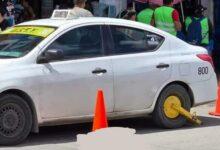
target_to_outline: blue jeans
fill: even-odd
[[[15,24],[15,22],[14,17],[11,16],[6,18],[8,22],[10,27],[14,26]]]
[[[113,5],[108,5],[101,3],[99,5],[99,16],[102,17],[108,17],[115,18],[117,15],[116,11],[116,7]]]

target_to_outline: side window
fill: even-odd
[[[136,53],[152,51],[156,50],[162,43],[164,39],[163,37],[153,33],[137,29],[133,28],[118,26],[111,26],[111,30],[114,43],[114,54],[123,54]]]
[[[100,26],[84,26],[86,27],[82,27],[74,29],[64,34],[52,43],[47,49],[47,50],[51,49],[55,49],[62,50],[64,54],[64,59],[74,59],[87,58],[101,56],[103,55],[102,48],[101,28]]]

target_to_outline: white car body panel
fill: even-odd
[[[34,25],[39,26],[50,26],[57,27],[56,31],[50,35],[28,54],[24,57],[12,60],[1,60],[0,68],[1,76],[0,93],[12,89],[17,89],[23,91],[29,95],[33,102],[36,110],[38,125],[47,125],[64,124],[76,122],[84,122],[92,119],[94,108],[96,95],[96,91],[100,88],[104,90],[105,94],[107,111],[110,118],[123,118],[133,116],[143,115],[152,113],[159,95],[164,88],[169,84],[176,81],[184,83],[189,86],[193,94],[194,101],[194,105],[214,100],[216,99],[217,84],[216,77],[214,70],[210,63],[199,59],[195,54],[206,54],[207,52],[203,48],[192,46],[172,36],[167,33],[147,25],[142,24],[125,20],[104,18],[82,18],[73,20],[59,20],[47,19],[28,22],[18,25],[22,26]],[[49,45],[62,34],[70,30],[80,26],[93,25],[118,25],[136,28],[152,32],[163,36],[165,40],[161,47],[157,51],[144,53],[103,57],[50,63],[45,65],[36,63],[37,58],[45,49]],[[107,74],[98,76],[91,74],[91,71],[98,67],[108,69]],[[198,75],[198,67],[209,67],[209,73],[202,76]],[[166,69],[158,69],[155,67],[161,63],[166,63],[171,66]]]
[[[77,60],[62,62],[56,62],[40,66],[43,72],[40,83],[42,85],[40,90],[41,94],[40,97],[41,101],[40,105],[42,118],[57,118],[78,116],[89,115],[93,114],[95,103],[96,93],[99,88],[105,91],[105,99],[107,112],[113,112],[114,103],[113,100],[113,73],[111,64],[111,60],[109,58],[105,59],[101,58],[92,58],[94,59],[82,60]],[[108,72],[100,76],[92,74],[92,71],[97,68],[105,68]]]
[[[152,104],[158,90],[163,84],[165,82],[171,77],[171,67],[164,69],[159,69],[155,67],[162,63],[170,64],[169,55],[168,51],[169,51],[169,41],[164,41],[163,45],[157,51],[145,53],[136,54],[132,54],[120,56],[112,56],[113,67],[114,73],[114,77],[115,85],[114,83],[115,107],[114,111],[118,112],[136,110],[140,110],[149,108]]]

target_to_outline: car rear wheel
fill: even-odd
[[[190,111],[191,105],[190,97],[186,89],[182,86],[177,84],[173,84],[165,88],[160,95],[156,104],[153,114],[153,118],[156,124],[161,127],[164,128],[177,128],[181,127],[185,124],[187,120],[176,111],[173,108],[172,110],[172,105],[180,106],[189,111]]]
[[[15,95],[9,94],[0,97],[0,144],[3,145],[15,145],[20,143],[26,139],[26,138],[29,134],[31,130],[32,124],[32,115],[31,110],[27,103],[20,97]]]

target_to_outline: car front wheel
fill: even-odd
[[[16,95],[8,94],[0,97],[0,144],[3,145],[16,145],[24,141],[29,134],[31,130],[32,124],[32,113],[30,108],[26,102],[20,97]]]

